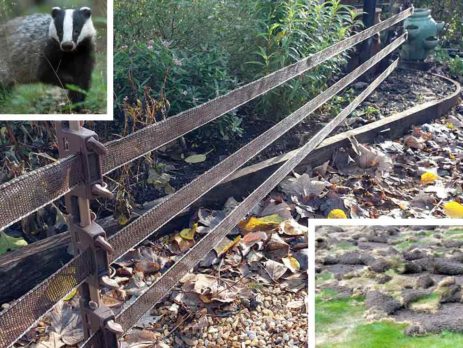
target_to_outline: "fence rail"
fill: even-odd
[[[106,144],[109,151],[108,156],[103,159],[103,172],[107,174],[120,167],[186,134],[191,131],[204,125],[296,77],[382,31],[398,23],[411,15],[413,9],[408,9],[392,17],[291,65],[199,106],[181,113],[166,120],[147,127],[118,140],[112,141]],[[0,230],[7,227],[64,195],[73,189],[82,179],[79,156],[72,156],[17,178],[0,186]],[[29,188],[35,187],[34,194]]]
[[[99,271],[95,266],[101,248],[114,251],[107,261],[113,261],[141,242],[197,200],[232,174],[253,157],[279,138],[400,46],[407,39],[405,33],[357,68],[268,130],[147,212],[111,237],[108,242],[99,240],[99,248],[85,248],[67,264],[14,303],[0,315],[0,346],[10,346],[61,299],[74,288],[87,283]],[[399,14],[304,59],[204,104],[105,145],[108,153],[101,158],[101,175],[105,175],[117,168],[192,131],[305,72],[376,34],[398,23],[412,14],[412,9],[407,9]],[[282,180],[392,72],[399,62],[395,61],[327,125],[245,199],[208,234],[204,237],[140,296],[115,318],[125,332],[131,328],[143,314],[152,307],[177,284],[180,278],[184,275],[227,235],[229,231],[262,199]],[[50,165],[34,171],[0,186],[0,228],[4,228],[60,197],[67,194],[67,202],[80,197],[82,184],[88,181],[86,177],[88,161],[83,153],[77,153]],[[101,347],[107,336],[107,328],[91,327],[85,347]],[[70,212],[75,220],[71,225],[80,230],[85,228],[75,212]],[[38,187],[36,192],[29,187]]]

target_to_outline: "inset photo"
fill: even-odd
[[[315,337],[315,346],[319,348],[336,347],[351,348],[370,347],[374,348],[391,347],[411,348],[416,347],[457,347],[463,345],[463,224],[457,225],[435,220],[424,221],[403,221],[392,225],[376,222],[372,225],[351,224],[314,226],[315,264],[313,277],[315,290],[314,310],[312,315]]]
[[[77,114],[81,120],[112,120],[112,98],[112,71],[112,5],[106,0],[2,0],[0,6],[0,120],[75,120]]]

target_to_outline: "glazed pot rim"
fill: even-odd
[[[413,12],[413,16],[418,16],[429,15],[431,13],[431,9],[425,8],[415,8]]]

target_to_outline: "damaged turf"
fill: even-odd
[[[400,347],[411,347],[443,340],[449,340],[449,344],[459,346],[463,340],[463,296],[461,287],[463,283],[463,259],[461,250],[452,243],[462,237],[462,228],[448,227],[368,227],[317,227],[316,271],[317,303],[316,312],[317,347],[337,347],[337,342],[353,342],[342,347],[391,346],[398,346],[395,339],[400,340]],[[375,342],[388,342],[388,345],[368,345],[357,343],[359,337]],[[392,335],[390,340],[382,336],[387,332]],[[373,330],[364,338],[368,328]]]

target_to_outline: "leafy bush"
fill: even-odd
[[[228,0],[224,1],[206,0],[191,1],[183,0],[170,0],[123,2],[115,1],[115,88],[116,106],[119,116],[123,110],[121,106],[126,97],[133,105],[142,100],[145,88],[149,86],[153,99],[165,99],[170,108],[165,111],[170,116],[203,103],[227,92],[244,83],[254,80],[322,49],[346,37],[354,23],[354,14],[349,7],[340,4],[339,0],[318,1],[290,0],[279,1],[267,0]],[[338,73],[347,58],[345,54],[331,60],[320,67],[260,98],[246,109],[247,117],[270,117],[275,120],[282,118],[320,91],[334,74]],[[231,139],[242,134],[240,113],[231,113],[196,132],[194,141],[207,141],[211,139]]]
[[[256,66],[251,76],[256,77],[265,75],[277,70],[319,51],[345,38],[354,24],[356,15],[350,7],[341,4],[339,0],[330,0],[325,2],[296,0],[288,0],[280,2],[264,2],[261,8],[261,12],[268,21],[260,35],[262,42],[256,53],[257,60],[248,63]],[[300,77],[289,82],[286,86],[274,90],[264,96],[258,105],[262,114],[270,114],[279,119],[317,94],[325,87],[330,77],[340,72],[342,67],[346,62],[347,53],[343,53]]]
[[[199,105],[213,98],[223,94],[237,86],[237,80],[228,73],[228,54],[214,47],[194,53],[190,53],[185,50],[171,48],[162,40],[152,40],[147,43],[142,43],[132,47],[119,50],[114,56],[115,68],[115,74],[114,83],[116,95],[116,104],[120,106],[126,97],[134,103],[142,96],[146,87],[158,92],[156,97],[166,98],[169,106],[167,112],[172,115]],[[198,136],[206,138],[227,138],[241,133],[240,120],[236,115],[230,114],[221,118],[212,125],[202,128]],[[226,127],[230,124],[235,125],[234,129]]]

